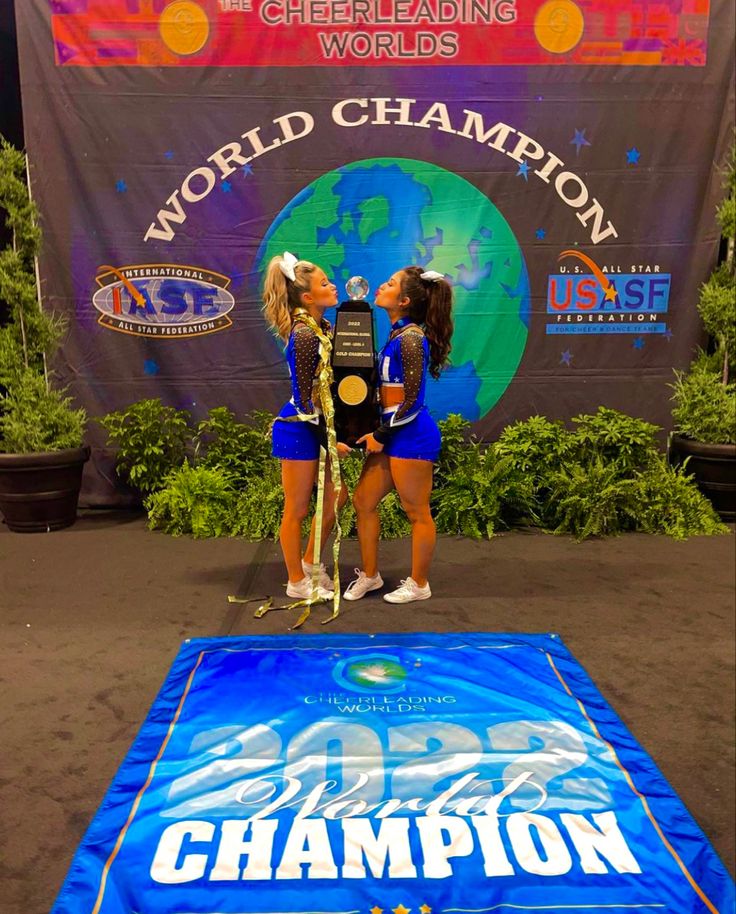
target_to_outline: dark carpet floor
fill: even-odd
[[[0,911],[4,914],[48,914],[76,847],[145,716],[183,639],[216,634],[284,633],[289,620],[280,612],[255,621],[250,607],[228,605],[227,593],[278,594],[283,574],[277,545],[228,540],[193,541],[149,533],[141,516],[122,512],[87,512],[72,529],[49,535],[15,535],[0,526],[0,719]],[[675,789],[730,869],[734,870],[734,638],[736,553],[734,535],[678,542],[639,534],[581,544],[533,531],[516,531],[483,543],[446,537],[439,541],[431,581],[434,599],[409,606],[391,606],[376,596],[345,606],[342,616],[327,629],[318,624],[320,609],[304,631],[358,632],[443,631],[558,632]],[[409,541],[383,545],[381,569],[389,585],[408,574]],[[343,549],[345,576],[357,563],[357,543],[348,540]]]

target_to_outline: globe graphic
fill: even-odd
[[[429,162],[400,158],[374,158],[353,162],[320,176],[292,199],[273,221],[258,251],[256,266],[262,276],[271,257],[287,250],[322,267],[341,290],[351,276],[364,276],[370,284],[369,303],[378,286],[396,271],[412,263],[445,274],[454,286],[455,300],[451,363],[438,381],[428,380],[427,405],[437,420],[459,412],[468,420],[485,417],[503,394],[518,368],[527,340],[530,309],[530,293],[527,269],[519,244],[502,214],[486,196],[464,178]],[[389,333],[387,313],[375,308],[377,346],[381,347]],[[334,322],[334,312],[325,315]]]
[[[393,691],[402,686],[406,677],[406,670],[397,661],[379,656],[346,664],[341,668],[341,675],[348,684],[367,690],[385,690]]]

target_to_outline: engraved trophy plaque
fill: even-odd
[[[332,363],[334,379],[335,422],[338,440],[353,446],[360,437],[375,430],[379,423],[379,416],[375,393],[375,352],[372,308],[364,299],[369,290],[368,282],[363,277],[354,276],[345,284],[349,299],[338,307],[334,334]]]

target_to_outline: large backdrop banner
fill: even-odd
[[[358,273],[375,286],[397,269],[413,262],[448,275],[457,291],[452,366],[428,391],[428,406],[438,418],[459,411],[488,439],[513,420],[539,413],[562,419],[607,404],[669,427],[671,370],[687,365],[702,337],[695,306],[698,287],[713,266],[719,245],[714,209],[721,192],[720,165],[730,138],[733,102],[734,10],[731,0],[167,0],[25,0],[17,3],[22,89],[33,194],[41,209],[46,239],[40,266],[45,305],[67,315],[70,327],[56,371],[93,417],[149,396],[200,415],[224,404],[243,415],[256,407],[276,410],[289,394],[281,348],[267,331],[260,310],[260,287],[267,259],[285,249],[319,263],[339,286]],[[103,432],[93,426],[94,458],[86,499],[97,503],[116,499]],[[387,335],[385,315],[377,315],[378,341]]]
[[[140,733],[77,852],[52,914],[479,914],[497,911],[606,914],[733,914],[734,886],[719,859],[676,796],[556,635],[404,634],[201,639],[185,643]]]

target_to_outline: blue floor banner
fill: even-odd
[[[454,914],[499,911],[650,911],[668,914],[733,914],[734,884],[709,843],[676,795],[557,635],[453,634],[216,637],[186,642],[78,850],[51,914]]]

